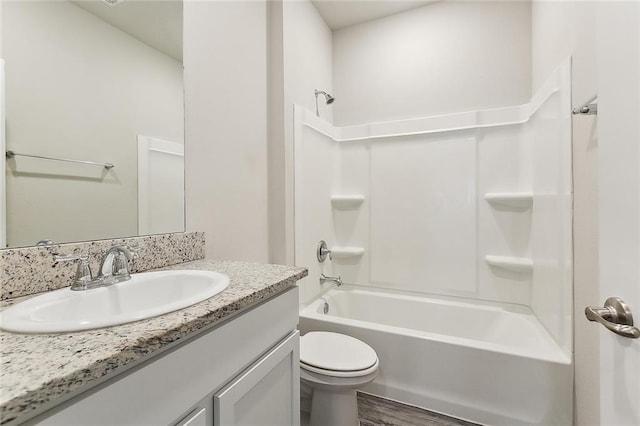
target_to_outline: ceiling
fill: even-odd
[[[320,14],[331,29],[336,30],[357,24],[392,15],[405,11],[423,6],[441,0],[415,0],[411,1],[399,0],[311,0]]]
[[[122,1],[113,7],[100,0],[77,0],[72,2],[85,10],[135,38],[179,61],[182,62],[182,29],[183,13],[181,0],[148,0]]]
[[[114,6],[110,6],[102,0],[75,0],[73,3],[124,32],[181,62],[182,62],[182,21],[183,17],[181,0],[121,0]],[[311,0],[329,27],[334,30],[392,15],[405,11],[421,7],[442,0]]]

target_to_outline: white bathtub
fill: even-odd
[[[321,330],[341,332],[363,340],[375,349],[380,360],[380,375],[363,391],[485,425],[572,425],[572,366],[570,358],[565,355],[526,307],[409,295],[390,291],[345,285],[332,289],[300,312],[300,329],[303,334],[312,330]],[[328,315],[323,313],[325,301],[329,307]]]

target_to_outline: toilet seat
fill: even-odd
[[[374,365],[364,370],[344,371],[331,370],[323,369],[311,366],[302,362],[300,363],[300,367],[304,370],[320,375],[329,376],[337,378],[355,378],[368,375],[372,373],[377,371],[378,367],[378,360]]]
[[[300,340],[300,367],[306,370],[318,374],[336,377],[357,377],[367,375],[376,371],[378,367],[378,358],[374,350],[367,344],[353,337],[333,332],[312,331],[302,336]]]

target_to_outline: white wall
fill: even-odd
[[[334,119],[335,125],[349,125],[435,115],[526,103],[530,98],[531,52],[531,19],[529,2],[459,2],[443,1],[392,16],[339,30],[334,33],[334,93],[336,97]]]
[[[309,0],[287,1],[283,2],[284,54],[285,99],[285,108],[290,109],[294,103],[303,106],[310,110],[315,112],[315,102],[314,89],[323,90],[331,93],[333,88],[332,79],[332,32]],[[319,102],[320,116],[332,123],[333,107]]]
[[[575,424],[597,424],[600,417],[599,402],[599,330],[586,321],[583,312],[585,306],[602,304],[598,292],[598,250],[597,183],[597,116],[578,116],[573,118],[573,185],[574,207],[574,284],[575,394]],[[546,74],[567,56],[572,56],[572,102],[574,106],[580,105],[596,93],[595,14],[596,2],[552,2],[535,0],[532,4],[532,70],[533,88],[538,87]]]
[[[294,105],[298,105],[310,111],[315,111],[314,89],[324,90],[332,94],[332,32],[309,0],[283,1],[284,110],[284,133],[285,147],[284,152],[287,175],[285,179],[286,200],[285,204],[286,240],[285,258],[287,263],[309,267],[309,276],[299,282],[301,302],[312,299],[320,290],[319,283],[320,266],[315,257],[316,243],[321,239],[331,240],[334,236],[326,234],[331,228],[330,209],[321,209],[325,213],[313,214],[315,231],[306,236],[310,239],[304,241],[294,238],[294,218],[292,213],[302,198],[294,200],[294,167],[298,167],[294,162],[294,128],[297,124],[294,119]],[[320,176],[331,168],[335,159],[331,150],[332,144],[327,142],[318,153],[318,161],[312,163],[312,170]],[[319,101],[320,116],[332,122],[333,108]],[[318,202],[328,195],[320,191],[317,195]],[[321,178],[317,184],[322,187],[328,183]]]
[[[294,264],[295,260],[294,245],[294,194],[293,104],[303,105],[310,109],[314,109],[314,89],[331,91],[332,83],[332,32],[309,0],[291,1],[276,0],[268,2],[268,65],[269,90],[268,130],[269,134],[268,151],[269,195],[269,258],[271,262]],[[323,117],[331,118],[333,110],[325,105],[320,105]]]
[[[267,76],[268,80],[267,95],[268,108],[267,113],[268,140],[267,144],[268,200],[268,226],[269,262],[282,264],[293,263],[293,254],[287,254],[287,250],[293,251],[293,243],[286,243],[293,240],[293,207],[288,204],[293,197],[291,185],[287,185],[288,179],[292,180],[291,175],[292,165],[288,164],[293,159],[286,157],[285,132],[284,81],[284,51],[283,4],[282,0],[267,1],[267,33],[268,53]]]
[[[291,1],[276,0],[268,2],[268,41],[269,115],[268,122],[269,132],[268,155],[269,191],[269,258],[271,262],[294,264],[294,251],[293,186],[294,173],[293,146],[293,105],[298,104],[313,108],[314,102],[314,89],[331,91],[332,66],[331,61],[332,33],[309,0]],[[332,110],[322,105],[324,117],[331,117]]]
[[[5,171],[6,167],[6,163],[4,161],[0,166],[0,248],[5,247],[6,243],[6,175]],[[5,91],[4,82],[4,64],[2,47],[3,43],[2,31],[0,31],[0,59],[1,57],[0,66],[2,69],[0,72],[0,90],[2,90],[2,94],[0,98],[0,152],[4,152],[6,150],[5,143],[5,118],[4,111],[5,107],[4,102],[4,95]],[[0,1],[0,22],[2,22],[2,4]]]
[[[268,261],[267,117],[267,10],[265,1],[219,2],[197,2],[187,1],[184,5],[184,58],[185,74],[186,178],[187,229],[207,232],[206,253],[208,257],[264,262]]]
[[[137,133],[183,143],[183,93],[181,64],[124,33],[69,2],[9,2],[2,3],[2,52],[6,61],[7,149],[29,154],[109,162],[116,165],[109,173],[98,167],[23,158],[7,161],[8,244],[13,245],[31,245],[44,238],[60,241],[75,241],[137,234]]]
[[[2,45],[3,40],[2,31],[0,31],[0,57],[4,57],[2,56],[3,52]],[[3,7],[1,2],[0,4],[0,22],[2,21],[2,17],[3,13],[2,14]]]
[[[187,143],[186,160],[187,228],[207,231],[207,252],[208,256],[294,264],[293,219],[293,106],[295,102],[312,108],[314,104],[314,88],[331,91],[332,65],[331,32],[309,0],[297,2],[185,2],[185,72]],[[322,113],[328,117],[332,111],[326,108]],[[307,267],[307,262],[297,263]]]

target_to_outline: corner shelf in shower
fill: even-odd
[[[363,255],[365,251],[365,249],[361,247],[339,246],[335,246],[330,249],[333,259],[342,259],[359,257]]]
[[[518,210],[525,210],[531,208],[533,201],[533,194],[526,192],[490,192],[485,194],[485,200],[493,205],[498,206],[506,207]]]
[[[487,255],[485,258],[486,263],[490,266],[499,268],[513,272],[524,273],[531,273],[533,269],[533,262],[530,258],[516,257],[505,256]]]
[[[353,195],[333,195],[330,197],[332,206],[338,209],[354,209],[359,207],[363,202],[365,198],[364,195],[359,195],[355,194]]]

